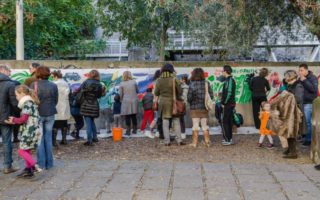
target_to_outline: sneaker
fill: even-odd
[[[267,149],[273,149],[274,147],[274,145],[273,144],[269,144],[267,147]]]
[[[305,141],[305,143],[304,141],[302,145],[305,146],[310,146],[311,144],[311,142],[307,141]]]
[[[154,135],[154,136],[159,138],[160,135],[159,132],[156,132]]]
[[[230,141],[226,141],[221,144],[224,146],[228,146],[233,145],[232,138]]]
[[[183,140],[186,139],[186,134],[185,133],[181,133],[181,137]]]
[[[27,178],[25,179],[33,178],[34,177],[34,173],[32,169],[33,168],[29,168],[28,170],[27,168],[27,172],[20,178]]]
[[[152,139],[154,138],[154,135],[149,131],[147,131],[143,134],[146,134],[144,135]]]
[[[17,176],[17,178],[21,178],[27,174],[28,170],[27,168],[23,169]]]
[[[94,146],[93,142],[90,142],[88,141],[83,144],[86,146]]]
[[[263,144],[262,143],[258,143],[257,146],[257,148],[263,148]]]
[[[11,167],[9,168],[5,168],[3,171],[4,174],[8,174],[13,173],[19,170],[19,168]]]
[[[91,141],[94,143],[95,143],[99,142],[98,138],[95,138]]]
[[[41,172],[44,170],[40,168],[38,164],[35,164],[35,166],[33,168],[34,173],[37,174],[41,173]]]

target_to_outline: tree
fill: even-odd
[[[167,33],[169,29],[177,30],[186,29],[189,23],[187,23],[190,19],[190,14],[194,6],[195,0],[120,0],[98,0],[97,5],[100,25],[104,30],[104,35],[109,36],[118,31],[121,35],[120,40],[128,39],[128,48],[136,46],[144,47],[148,47],[152,45],[156,46],[159,51],[160,57],[160,61],[163,61],[165,57],[165,48],[168,41],[168,37]]]
[[[312,33],[317,36],[318,39],[320,39],[320,1],[318,0],[290,0],[290,2],[293,7],[295,14],[302,20],[309,30]]]
[[[104,42],[94,40],[96,13],[91,0],[24,0],[24,20],[25,54],[26,59],[42,59],[49,58],[58,59],[70,55],[75,55],[75,52],[79,52],[77,56],[82,56],[87,53],[91,53],[95,51],[99,51],[105,47]],[[11,0],[2,0],[0,4],[0,59],[13,59],[15,56],[15,1]]]

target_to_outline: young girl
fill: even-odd
[[[20,145],[18,153],[25,161],[26,168],[18,175],[18,177],[25,178],[30,178],[34,176],[34,170],[41,171],[41,169],[36,165],[36,161],[32,158],[31,150],[36,147],[41,135],[40,129],[40,125],[39,120],[40,118],[36,104],[39,104],[39,100],[28,87],[24,85],[16,86],[15,94],[18,101],[19,101],[18,106],[21,110],[21,114],[19,118],[13,117],[9,117],[6,123],[13,124],[17,124],[21,125],[20,132]]]
[[[265,136],[267,136],[269,140],[269,144],[270,143],[267,147],[268,148],[272,148],[274,147],[273,142],[272,136],[271,135],[273,134],[272,131],[267,129],[267,127],[266,127],[269,120],[270,116],[271,105],[267,102],[263,102],[262,105],[262,110],[259,117],[261,121],[260,130],[260,137],[258,145],[259,148],[263,147],[262,143],[263,143]]]

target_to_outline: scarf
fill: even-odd
[[[19,100],[18,106],[21,110],[22,109],[24,104],[26,103],[24,102],[31,101],[33,102],[33,100],[31,96],[27,95],[23,97]]]

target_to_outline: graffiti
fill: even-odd
[[[105,96],[100,99],[100,105],[102,109],[107,108],[112,106],[114,95],[118,93],[119,84],[122,82],[122,73],[128,69],[122,68],[120,69],[99,69],[102,84],[103,84],[107,92]],[[243,67],[234,69],[233,76],[236,82],[236,102],[240,104],[246,104],[251,102],[251,92],[249,88],[249,83],[252,77],[258,73],[259,69],[254,67],[247,68]],[[139,90],[139,98],[141,99],[146,90],[153,82],[153,75],[157,68],[129,68],[132,73],[133,77],[137,82]],[[72,90],[79,88],[81,84],[87,77],[90,69],[62,69],[63,78],[69,83]],[[271,73],[267,78],[270,84],[271,88],[269,95],[269,98],[279,91],[282,83],[282,78],[285,71],[290,68],[282,68],[270,67]],[[216,68],[204,67],[207,79],[210,83],[213,91],[216,95],[222,91],[223,83],[219,79],[222,73],[222,68]],[[31,76],[26,70],[13,70],[11,78],[22,83],[27,78]],[[191,75],[192,68],[176,68],[178,78]],[[320,68],[311,68],[315,73],[319,75],[319,82],[320,80]]]

